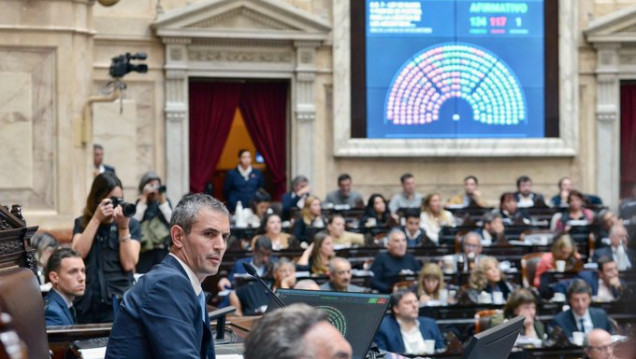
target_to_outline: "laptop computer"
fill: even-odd
[[[389,304],[390,295],[364,293],[317,291],[289,289],[277,289],[276,294],[281,301],[287,305],[298,303],[304,303],[327,312],[329,322],[340,331],[352,347],[353,358],[358,359],[365,358],[379,326]],[[278,304],[272,299],[267,309],[267,313],[279,308]]]

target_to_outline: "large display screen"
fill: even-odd
[[[545,138],[544,0],[475,1],[471,0],[411,0],[389,1],[365,0],[366,84],[366,100],[367,138]]]

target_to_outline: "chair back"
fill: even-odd
[[[544,253],[542,251],[537,253],[530,253],[523,256],[521,262],[521,270],[523,285],[525,287],[532,287],[534,280],[537,266],[541,259]]]
[[[50,359],[44,312],[44,304],[37,279],[34,273],[30,270],[26,268],[14,268],[3,271],[0,271],[0,311],[7,313],[12,316],[12,325],[19,338],[24,342],[28,349],[28,359]]]
[[[475,333],[478,333],[484,330],[488,329],[496,324],[491,321],[496,316],[500,316],[503,321],[503,310],[499,309],[488,309],[486,310],[482,310],[478,311],[475,315]]]

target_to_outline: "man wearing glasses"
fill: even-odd
[[[614,347],[612,341],[611,335],[606,331],[602,329],[594,329],[586,336],[584,346],[584,350],[587,358],[592,359],[615,359],[614,351]]]

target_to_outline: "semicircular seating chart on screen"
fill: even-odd
[[[473,120],[486,125],[516,125],[527,120],[525,98],[518,80],[513,71],[493,53],[470,44],[456,43],[448,43],[435,45],[420,52],[404,64],[393,80],[387,95],[385,112],[387,121],[397,125],[406,125],[427,124],[439,119],[440,109],[447,100],[454,98],[461,98],[468,102],[473,112]],[[456,121],[458,116],[453,116]]]

